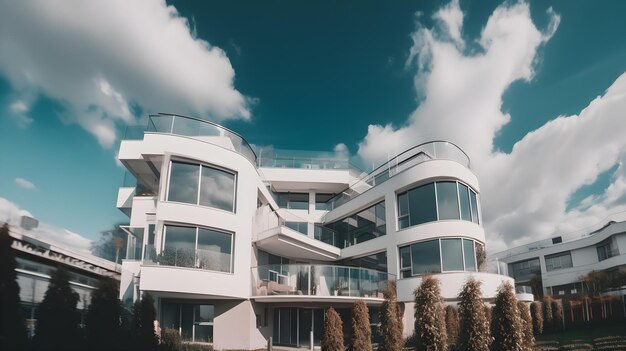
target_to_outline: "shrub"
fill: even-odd
[[[384,293],[384,300],[380,310],[380,321],[379,332],[381,336],[382,342],[380,346],[381,351],[398,351],[402,350],[403,346],[402,331],[403,327],[402,320],[402,312],[398,303],[397,304],[396,285],[395,281],[389,281],[387,290]]]
[[[544,326],[544,330],[552,330],[553,326],[553,319],[552,302],[552,298],[549,296],[545,296],[543,299],[543,308]]]
[[[534,301],[531,305],[530,310],[532,318],[533,328],[534,335],[541,335],[543,332],[543,318],[542,303],[539,301]]]
[[[489,331],[489,320],[486,314],[488,307],[484,305],[482,298],[482,293],[480,287],[481,283],[471,277],[465,284],[459,296],[459,322],[460,326],[459,343],[460,350],[481,351],[488,351],[491,343],[491,337]]]
[[[509,282],[504,282],[499,290],[495,300],[495,306],[492,313],[492,333],[494,338],[493,345],[493,350],[504,351],[516,351],[523,350],[523,336],[520,319],[513,287]]]
[[[491,333],[492,327],[491,329],[492,319],[492,307],[485,305],[484,308],[486,323],[486,329],[487,335],[491,336],[490,337],[490,341],[493,342],[492,331]]]
[[[182,340],[179,332],[177,329],[169,328],[165,328],[162,332],[161,341],[162,339],[161,346],[162,351],[182,351],[183,347]]]
[[[322,350],[327,351],[344,351],[344,343],[342,327],[342,322],[340,317],[338,313],[331,307],[326,310],[324,324],[324,329],[323,338],[321,344]]]
[[[551,302],[552,318],[553,330],[556,331],[561,331],[563,328],[563,313],[562,302],[559,300],[552,300]]]
[[[368,309],[367,306],[363,300],[358,300],[353,304],[352,315],[352,329],[353,333],[352,350],[357,351],[372,351],[371,336],[371,329]]]
[[[517,305],[520,315],[520,320],[522,324],[523,342],[523,346],[524,346],[523,350],[528,350],[528,351],[532,350],[534,343],[533,328],[533,324],[529,309],[526,303],[522,301],[518,301]]]
[[[458,346],[459,336],[459,317],[457,309],[452,305],[447,305],[445,308],[445,321],[447,337],[447,343],[449,348],[452,349],[456,348]]]
[[[424,276],[421,285],[414,291],[415,305],[415,347],[417,351],[443,351],[447,349],[444,310],[438,280],[430,276]]]

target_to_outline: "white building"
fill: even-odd
[[[439,141],[423,144],[407,150],[372,172],[365,173],[350,165],[347,159],[330,154],[260,150],[257,155],[241,136],[212,122],[181,116],[160,114],[150,116],[147,131],[122,140],[118,158],[137,180],[135,185],[119,188],[117,207],[129,215],[129,253],[135,256],[123,261],[121,299],[129,303],[146,291],[155,297],[161,328],[177,328],[186,341],[213,342],[215,349],[256,349],[265,347],[270,336],[275,344],[306,347],[321,340],[324,308],[334,306],[344,318],[344,331],[349,332],[349,309],[355,300],[362,299],[370,306],[373,325],[388,280],[397,280],[399,300],[404,303],[405,335],[413,330],[413,291],[420,283],[422,273],[431,272],[440,280],[443,297],[450,302],[456,299],[462,285],[470,275],[482,281],[486,299],[492,299],[503,281],[514,282],[511,277],[478,271],[485,235],[481,222],[478,179],[471,170],[469,157],[452,143]]]
[[[502,262],[508,264],[508,271],[515,280],[517,291],[531,292],[531,285],[541,282],[541,292],[545,295],[551,295],[557,298],[579,298],[583,295],[588,293],[588,289],[582,281],[581,277],[592,271],[603,271],[610,278],[621,269],[626,269],[626,221],[616,222],[612,221],[599,229],[572,240],[564,240],[561,236],[513,248],[494,255]],[[624,299],[625,290],[614,289]],[[540,291],[533,291],[538,296]]]

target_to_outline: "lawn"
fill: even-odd
[[[580,327],[556,333],[546,333],[540,336],[536,337],[536,350],[626,350],[626,322],[622,321],[608,324]]]

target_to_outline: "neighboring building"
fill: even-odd
[[[10,227],[9,231],[10,235],[14,240],[12,246],[15,251],[17,266],[17,280],[20,287],[20,301],[23,316],[26,320],[30,337],[34,335],[36,324],[35,312],[38,305],[43,301],[51,276],[58,266],[64,266],[70,274],[70,284],[73,290],[79,294],[77,308],[81,314],[81,324],[90,303],[91,294],[97,287],[97,282],[105,277],[120,280],[121,266],[113,262],[85,253],[61,247],[54,243],[46,240],[29,229],[36,227],[32,220],[27,217],[23,217],[21,227]]]
[[[123,263],[120,297],[125,303],[132,303],[143,292],[150,292],[155,298],[161,328],[177,328],[185,341],[212,342],[215,349],[263,349],[271,336],[274,344],[306,347],[321,340],[324,308],[334,306],[344,318],[344,329],[348,334],[350,308],[355,300],[364,300],[371,309],[372,325],[377,323],[377,311],[389,280],[397,280],[399,301],[404,304],[404,335],[413,331],[413,291],[421,283],[421,275],[428,272],[440,280],[443,297],[453,303],[470,274],[482,281],[486,299],[492,299],[503,281],[514,282],[509,276],[482,272],[485,235],[481,224],[479,180],[471,170],[469,157],[453,143],[437,141],[419,145],[403,152],[372,172],[365,173],[351,165],[347,159],[332,154],[293,152],[262,149],[256,153],[240,135],[208,121],[183,116],[160,114],[150,116],[147,129],[137,134],[129,133],[121,143],[118,158],[137,181],[119,189],[117,207],[130,216],[128,248],[129,257]]]
[[[582,277],[593,271],[598,271],[606,273],[607,281],[605,290],[613,290],[612,295],[618,294],[624,302],[626,291],[625,287],[614,286],[622,283],[615,283],[626,269],[626,221],[618,222],[611,221],[607,225],[576,240],[564,241],[562,237],[557,237],[513,248],[495,255],[502,262],[508,264],[508,271],[515,280],[517,292],[533,292],[536,296],[543,295],[551,295],[556,298],[577,299],[591,294],[590,289],[583,281]]]

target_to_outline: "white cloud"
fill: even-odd
[[[41,241],[54,243],[62,247],[87,253],[90,252],[91,241],[77,233],[42,222],[40,222],[38,227],[30,232]],[[19,226],[22,216],[34,217],[30,212],[20,208],[18,205],[4,198],[0,197],[0,223],[6,222],[13,226]]]
[[[532,80],[538,59],[538,49],[549,40],[558,28],[560,17],[550,8],[547,15],[552,19],[543,32],[532,23],[528,3],[502,4],[491,14],[477,41],[482,49],[477,53],[468,54],[462,50],[462,15],[451,16],[459,6],[455,1],[436,13],[436,27],[429,29],[418,23],[416,31],[411,36],[413,41],[407,65],[417,67],[414,84],[419,98],[424,98],[403,127],[397,128],[391,125],[370,125],[366,136],[359,145],[359,155],[367,162],[385,162],[389,156],[427,140],[443,139],[455,142],[471,156],[474,171],[478,174],[481,186],[481,198],[488,242],[492,252],[506,247],[544,238],[559,233],[565,233],[597,223],[626,206],[626,173],[623,166],[626,152],[626,125],[623,121],[623,113],[626,109],[626,74],[621,76],[604,94],[575,116],[559,116],[527,135],[515,144],[510,154],[494,150],[494,139],[501,128],[514,117],[502,111],[502,96],[513,82]],[[618,162],[622,162],[607,191],[566,212],[566,204],[571,195],[582,186],[592,184],[598,175],[614,166]]]
[[[446,29],[447,33],[453,41],[459,48],[463,48],[465,44],[461,36],[462,31],[463,19],[464,15],[460,8],[459,0],[452,0],[449,4],[443,7],[436,12],[433,16],[433,18],[442,22]]]
[[[15,184],[25,189],[32,190],[36,190],[38,189],[34,183],[23,178],[18,177],[14,179]]]
[[[58,101],[64,109],[59,116],[65,121],[78,124],[95,136],[104,147],[111,147],[116,139],[116,124],[135,121],[131,106],[135,105],[147,112],[163,111],[193,114],[220,121],[229,118],[250,119],[249,100],[233,87],[235,73],[224,51],[196,37],[190,30],[188,20],[181,17],[173,6],[169,6],[162,0],[141,0],[128,2],[123,0],[70,2],[59,0],[3,2],[0,6],[0,70],[9,80],[18,96],[32,97],[41,94]],[[10,108],[27,112],[35,98],[18,99]]]
[[[9,104],[9,109],[11,113],[10,115],[14,120],[18,127],[25,128],[31,125],[34,120],[28,116],[27,113],[30,109],[28,105],[23,99],[18,99]]]

